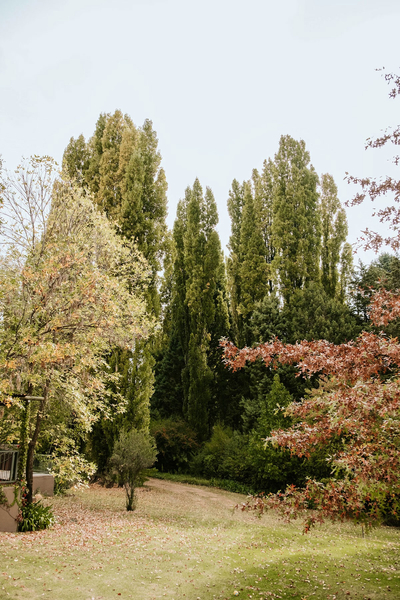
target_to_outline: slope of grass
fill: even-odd
[[[232,507],[245,497],[211,488],[203,488],[165,481],[151,480],[139,494],[139,507],[134,513],[124,512],[124,490],[94,487],[52,500],[59,523],[51,530],[28,534],[0,534],[0,599],[94,600],[128,598],[151,600],[161,598],[194,600],[243,598],[262,599],[280,598],[340,600],[350,598],[378,600],[400,598],[400,584],[399,531],[388,527],[380,528],[363,538],[360,530],[350,525],[325,525],[304,537],[300,523],[286,525],[270,514],[260,520],[255,516],[232,511]]]

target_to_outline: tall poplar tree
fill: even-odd
[[[233,336],[237,343],[241,345],[243,321],[239,308],[242,301],[241,268],[242,261],[241,248],[241,235],[242,217],[244,202],[244,184],[241,184],[235,179],[232,183],[227,204],[229,213],[231,220],[231,234],[228,247],[230,254],[226,261],[227,269],[227,283],[229,295],[230,307],[232,322]]]
[[[239,310],[246,326],[255,307],[255,303],[263,298],[268,292],[268,264],[266,261],[265,252],[266,248],[262,233],[261,209],[260,196],[253,195],[250,182],[244,183],[244,202],[240,238],[240,252],[242,260],[239,268],[239,272],[241,283],[241,302],[239,306]],[[251,344],[252,340],[249,337],[249,330],[245,325],[242,330],[242,343]]]
[[[161,166],[161,156],[158,150],[158,139],[150,121],[146,120],[142,127],[136,127],[130,117],[118,110],[111,114],[100,114],[94,133],[87,143],[81,135],[76,140],[72,137],[63,156],[63,169],[68,176],[78,181],[82,187],[90,190],[100,210],[104,211],[118,226],[121,235],[130,240],[134,240],[148,262],[150,269],[150,280],[145,296],[148,311],[158,319],[161,309],[159,294],[159,275],[162,268],[166,249],[167,184],[164,171]],[[112,444],[118,429],[123,426],[147,429],[149,424],[149,403],[154,387],[154,349],[156,342],[154,338],[146,343],[138,341],[132,351],[118,356],[112,350],[109,360],[109,368],[122,373],[121,391],[129,401],[126,415],[107,428],[112,429],[108,452],[112,451]]]
[[[261,175],[254,169],[251,181],[245,182],[241,185],[234,179],[228,201],[228,210],[231,217],[231,223],[232,233],[230,239],[229,247],[231,254],[227,262],[228,280],[234,335],[240,344],[251,344],[252,340],[249,325],[250,319],[256,303],[262,300],[265,295],[273,291],[273,272],[271,266],[274,255],[271,230],[272,222],[273,183],[270,161],[265,161]]]
[[[337,187],[332,176],[328,174],[322,174],[321,179],[320,209],[321,219],[322,237],[321,254],[321,282],[327,294],[332,298],[341,295],[340,274],[340,262],[348,232],[348,228],[346,214],[337,195]]]
[[[217,417],[221,409],[221,396],[223,392],[220,380],[224,371],[217,340],[228,332],[229,324],[225,285],[223,256],[216,227],[218,220],[217,207],[211,190],[207,188],[204,195],[200,182],[196,179],[192,188],[187,188],[184,199],[179,204],[173,233],[174,245],[174,256],[172,298],[172,331],[176,333],[182,354],[184,367],[182,373],[183,414],[192,428],[196,431],[200,440],[206,439],[210,430],[210,425]]]
[[[282,295],[286,302],[295,289],[301,289],[308,281],[319,281],[320,240],[321,236],[320,217],[318,207],[318,194],[317,189],[318,177],[310,162],[310,157],[303,140],[297,141],[288,135],[281,137],[278,151],[274,161],[274,193],[272,231],[273,235],[273,242],[276,252],[273,263]]]
[[[259,206],[259,216],[261,229],[264,245],[264,258],[267,265],[268,283],[268,292],[273,293],[275,285],[274,274],[272,267],[272,263],[275,255],[275,248],[272,233],[273,211],[274,185],[274,173],[272,160],[264,160],[263,167],[261,174],[254,168],[252,178],[253,183],[255,200],[257,206]]]

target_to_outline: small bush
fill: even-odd
[[[34,503],[23,505],[19,516],[18,531],[23,532],[36,531],[46,529],[52,526],[55,522],[55,518],[53,514],[51,506],[45,506],[39,501]]]
[[[135,489],[141,485],[143,481],[143,472],[154,464],[157,454],[153,441],[150,436],[134,429],[128,432],[122,432],[114,447],[113,455],[111,456],[110,463],[112,471],[118,478],[118,483],[124,486],[126,493],[126,507],[129,512],[136,508],[136,502]]]
[[[247,452],[247,437],[235,432],[230,429],[218,424],[214,426],[211,439],[206,443],[201,451],[193,460],[191,466],[191,471],[196,474],[204,476],[209,479],[213,478],[242,481],[247,481],[247,471],[248,467],[246,458]]]

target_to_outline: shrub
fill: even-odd
[[[211,439],[206,443],[201,451],[192,461],[191,470],[196,475],[205,477],[209,480],[228,481],[237,483],[238,487],[228,487],[232,491],[239,491],[243,493],[244,489],[250,489],[259,492],[275,492],[286,487],[288,483],[302,484],[311,472],[311,461],[302,461],[296,457],[291,457],[290,453],[279,448],[266,447],[261,433],[253,430],[250,434],[242,434],[231,430],[220,425],[215,425]],[[318,469],[318,474],[322,473],[322,469]],[[314,472],[318,465],[314,465]],[[223,487],[227,489],[224,482]]]
[[[246,444],[247,436],[240,435],[238,432],[234,432],[229,428],[218,424],[214,426],[211,439],[206,443],[201,451],[192,461],[192,469],[194,473],[205,476],[209,479],[213,478],[246,481]]]
[[[72,452],[72,453],[60,456],[53,456],[52,465],[50,472],[54,477],[55,483],[55,493],[63,493],[68,489],[72,487],[78,487],[87,485],[90,479],[96,471],[96,464],[89,462],[76,451]]]
[[[29,504],[23,505],[19,516],[18,531],[23,532],[36,531],[48,528],[54,524],[55,520],[51,506],[44,506],[40,501]]]
[[[150,427],[151,434],[155,438],[158,453],[157,460],[155,465],[158,470],[162,472],[179,473],[186,472],[193,457],[199,448],[196,438],[196,434],[184,420],[170,418],[153,422]]]
[[[129,512],[136,508],[136,502],[135,489],[143,483],[143,471],[154,464],[157,454],[153,441],[150,436],[142,432],[133,429],[128,432],[122,432],[114,447],[113,455],[111,456],[110,463],[112,471],[118,478],[118,482],[124,486],[126,493],[126,507]]]

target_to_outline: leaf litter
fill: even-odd
[[[285,525],[272,514],[259,519],[254,516],[230,510],[238,501],[238,495],[203,487],[197,496],[195,486],[151,480],[139,494],[139,507],[133,514],[124,511],[124,491],[118,488],[106,489],[97,485],[64,497],[51,499],[58,522],[53,529],[27,534],[0,534],[0,598],[66,600],[107,600],[111,598],[190,600],[245,598],[310,600],[314,599],[339,600],[356,598],[362,600],[400,597],[399,531],[391,528],[378,528],[367,539],[352,525],[325,525],[304,537],[300,524]]]

